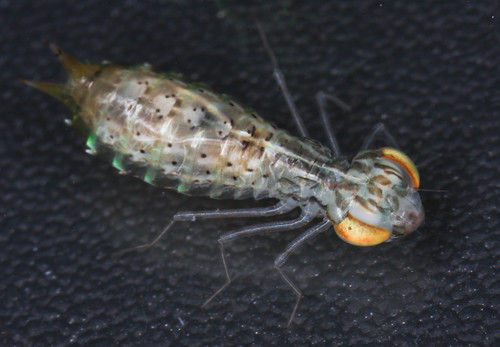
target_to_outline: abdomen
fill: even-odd
[[[158,75],[145,68],[125,69],[109,66],[95,79],[82,103],[82,119],[86,120],[91,130],[88,145],[94,151],[108,154],[116,168],[139,177],[151,184],[164,188],[171,188],[188,195],[203,195],[215,198],[259,198],[280,196],[275,187],[276,173],[272,166],[276,158],[275,153],[278,142],[289,136],[286,132],[277,129],[250,110],[245,109],[224,95],[217,95],[202,87],[188,84],[176,77],[169,75]]]

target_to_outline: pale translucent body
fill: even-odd
[[[268,216],[286,213],[297,207],[303,212],[297,219],[254,225],[221,235],[219,240],[226,278],[226,283],[206,301],[204,306],[232,282],[225,258],[224,245],[233,240],[259,233],[300,229],[317,218],[322,220],[308,229],[288,245],[275,261],[274,267],[298,297],[289,322],[290,326],[300,301],[301,291],[281,269],[292,252],[308,239],[334,226],[337,233],[342,239],[356,245],[366,246],[378,244],[394,236],[405,235],[415,230],[422,223],[424,214],[418,193],[419,177],[416,167],[406,155],[393,148],[361,151],[350,164],[344,157],[335,157],[330,150],[304,137],[298,138],[266,121],[251,110],[245,108],[227,96],[214,93],[202,86],[190,84],[174,75],[157,74],[144,66],[129,68],[108,64],[101,65],[81,63],[54,45],[48,44],[71,76],[65,84],[26,82],[52,95],[64,102],[75,114],[72,124],[88,136],[89,153],[105,156],[121,173],[130,173],[160,188],[172,188],[183,194],[216,198],[247,199],[276,198],[279,204],[265,208],[218,211],[178,212],[158,237],[149,244],[134,248],[146,248],[158,241],[177,222],[209,219]],[[281,73],[275,65],[274,75],[284,94],[301,134],[307,134]],[[335,153],[340,153],[324,109],[326,96],[320,92],[317,97],[330,144]],[[380,124],[367,140],[366,145],[370,143],[376,133],[383,130],[392,142],[395,142]]]
[[[154,185],[165,188],[174,188],[182,193],[190,195],[205,195],[215,198],[229,198],[242,199],[251,197],[257,199],[268,197],[283,199],[290,197],[306,202],[313,197],[327,204],[328,194],[322,194],[330,186],[336,184],[345,176],[343,171],[347,166],[345,159],[334,160],[329,150],[309,140],[295,137],[264,120],[254,112],[244,108],[230,98],[216,95],[204,88],[187,85],[177,78],[157,75],[144,68],[128,69],[110,67],[100,72],[99,78],[93,80],[92,89],[82,100],[82,108],[87,113],[81,116],[91,130],[89,146],[97,152],[111,150],[114,154],[113,163],[119,169],[139,176]]]

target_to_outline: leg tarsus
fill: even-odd
[[[368,149],[374,140],[376,135],[380,133],[386,138],[391,146],[396,149],[400,149],[399,145],[395,139],[390,133],[385,126],[384,123],[378,123],[373,129],[371,133],[365,141],[362,147],[362,150]]]
[[[221,293],[231,284],[232,280],[230,276],[229,271],[227,265],[226,256],[225,254],[223,242],[219,241],[220,244],[221,256],[225,272],[226,280],[226,282],[216,291],[201,305],[202,310],[203,309],[216,297]]]
[[[296,302],[293,309],[291,314],[287,323],[287,327],[288,329],[291,325],[296,315],[296,313],[303,295],[302,291],[287,277],[281,268],[282,267],[275,267],[275,268],[281,276],[285,283],[287,283],[289,287],[293,290],[297,297]]]
[[[154,246],[170,229],[176,222],[175,218],[173,218],[170,222],[155,239],[150,242],[137,246],[118,251],[113,253],[113,256],[118,256],[132,251],[136,251],[148,248]]]
[[[288,321],[287,327],[290,327],[294,319],[299,306],[301,300],[303,296],[302,292],[298,286],[286,276],[282,269],[283,265],[284,265],[291,254],[297,249],[305,242],[309,239],[326,230],[331,227],[331,222],[325,219],[323,222],[312,227],[307,230],[289,244],[283,252],[279,254],[274,263],[274,267],[278,272],[284,281],[293,291],[296,295],[297,299],[293,310]]]

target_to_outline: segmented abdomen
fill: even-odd
[[[97,74],[81,103],[83,116],[90,124],[91,133],[88,143],[89,147],[97,152],[111,152],[113,165],[120,170],[131,173],[156,186],[176,189],[180,192],[191,195],[203,195],[215,198],[247,198],[280,197],[276,184],[290,164],[279,156],[282,147],[305,147],[300,141],[257,116],[253,111],[244,109],[228,97],[214,94],[203,87],[188,84],[173,75],[159,75],[146,68],[125,69],[113,66],[105,66]],[[314,153],[316,159],[320,154]]]

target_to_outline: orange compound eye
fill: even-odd
[[[419,188],[420,180],[418,171],[415,165],[411,159],[406,155],[400,151],[393,148],[385,147],[380,149],[382,157],[390,160],[400,165],[406,171],[410,178],[414,187],[415,188]]]
[[[381,243],[385,241],[390,237],[392,233],[390,230],[365,223],[348,214],[341,222],[334,224],[334,228],[338,236],[345,241],[351,244],[359,246],[373,246]]]

